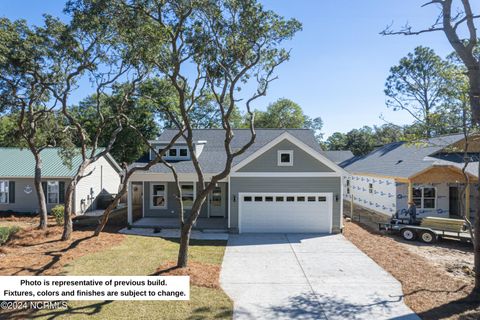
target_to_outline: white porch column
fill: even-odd
[[[127,214],[128,224],[131,225],[133,224],[133,213],[132,194],[132,183],[130,182],[128,182],[127,191]]]

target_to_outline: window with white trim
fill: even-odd
[[[158,209],[163,209],[167,208],[167,189],[166,184],[152,184],[151,187],[152,194],[151,195],[151,208]]]
[[[347,180],[346,183],[346,190],[347,194],[350,194],[350,180]]]
[[[277,157],[277,165],[280,166],[293,166],[293,150],[278,150]]]
[[[179,148],[179,156],[182,157],[188,157],[188,149],[186,148]]]
[[[5,204],[9,202],[9,181],[7,180],[0,180],[0,203],[5,203]]]
[[[425,209],[435,209],[436,207],[436,189],[433,187],[414,187],[412,192],[413,196],[413,201],[418,208]]]
[[[58,204],[59,202],[59,182],[57,181],[47,181],[47,203],[50,204]]]
[[[190,158],[189,149],[185,146],[172,146],[165,155],[165,159],[168,160],[189,160]],[[159,148],[159,152],[163,149]]]
[[[369,193],[372,194],[374,190],[373,187],[373,183],[369,183]]]
[[[180,184],[182,196],[183,209],[190,209],[192,208],[195,196],[195,188],[194,183],[182,183]]]

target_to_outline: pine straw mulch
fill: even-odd
[[[175,261],[168,261],[160,266],[153,275],[164,276],[190,276],[190,281],[191,285],[199,286],[200,287],[213,288],[217,289],[220,288],[219,278],[220,274],[221,267],[222,266],[218,265],[189,261],[187,268],[178,268]]]
[[[422,257],[408,250],[393,238],[353,222],[346,222],[343,235],[378,264],[396,278],[402,285],[405,303],[423,319],[480,319],[480,300],[478,296],[472,297],[470,293],[473,286],[469,283],[454,278]]]
[[[37,216],[16,216],[12,214],[8,214],[0,213],[0,226],[17,226],[22,229],[33,228],[39,225],[39,217]],[[53,219],[52,222],[53,224]]]
[[[49,225],[48,230],[40,230],[33,228],[24,229],[18,232],[4,245],[0,247],[0,275],[56,275],[60,274],[63,266],[73,260],[87,254],[100,251],[112,246],[117,245],[126,237],[122,234],[103,232],[97,237],[93,237],[93,230],[83,231],[74,231],[70,240],[66,241],[60,241],[63,229],[59,226]]]

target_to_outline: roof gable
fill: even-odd
[[[335,172],[343,174],[344,170],[327,158],[320,152],[312,148],[293,136],[289,133],[285,132],[247,157],[233,167],[231,171],[234,172],[238,171],[269,151],[276,146],[284,141],[288,141],[299,149],[300,149],[320,163],[322,165],[322,169],[327,172]]]
[[[240,172],[334,172],[334,170],[294,144],[287,139],[284,139],[278,143],[238,170]],[[278,166],[278,151],[281,150],[292,151],[293,162],[293,166]]]

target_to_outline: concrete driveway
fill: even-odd
[[[249,235],[230,235],[221,271],[221,285],[234,302],[234,319],[410,319],[420,319],[403,303],[401,284],[341,235],[319,235],[283,234],[261,235],[247,234]]]

